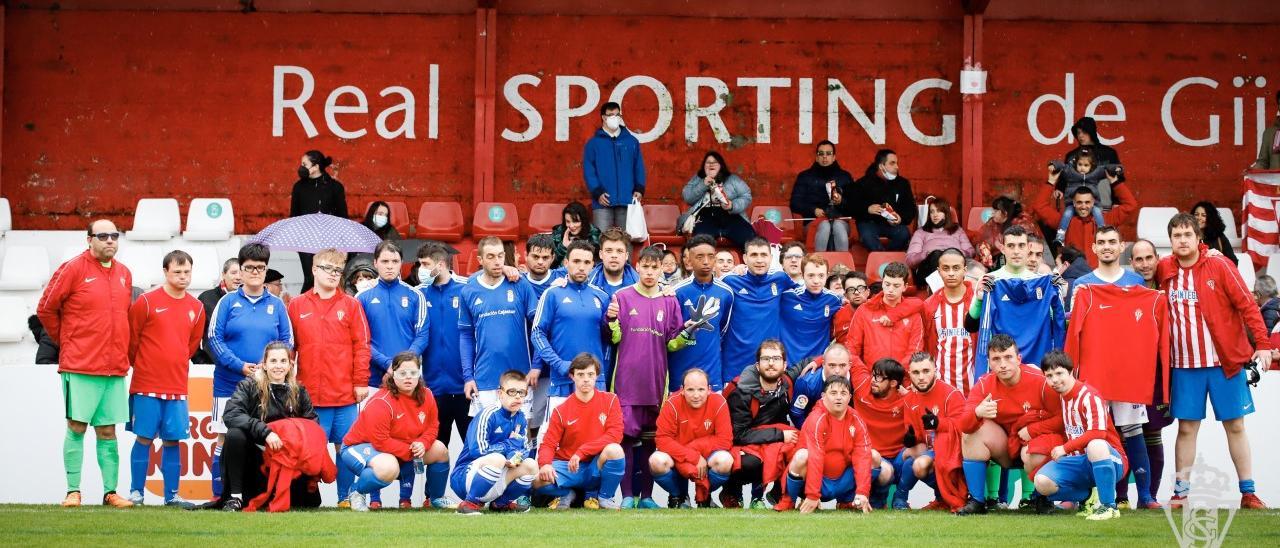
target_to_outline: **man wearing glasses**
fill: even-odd
[[[856,311],[870,296],[870,291],[866,274],[852,270],[845,277],[843,284],[845,303],[835,315],[832,320],[832,341],[844,341],[846,337],[854,315]]]
[[[270,255],[269,249],[261,244],[253,243],[241,247],[238,257],[241,268],[242,284],[240,288],[223,296],[210,318],[208,331],[209,349],[215,361],[211,431],[219,434],[218,444],[214,448],[212,470],[220,470],[222,442],[226,427],[222,419],[223,412],[238,383],[259,368],[264,349],[269,342],[281,340],[292,347],[294,343],[293,331],[284,302],[266,290],[265,281]],[[221,496],[221,478],[216,473],[213,482],[214,497]]]
[[[104,219],[92,222],[88,227],[87,250],[59,267],[47,285],[37,307],[37,315],[48,335],[60,348],[58,371],[61,376],[67,424],[62,450],[68,490],[62,506],[72,507],[81,505],[80,485],[84,436],[89,425],[95,427],[96,453],[104,488],[103,504],[119,508],[132,507],[133,503],[115,493],[120,465],[114,425],[127,421],[129,414],[124,376],[129,370],[128,350],[130,339],[128,312],[131,297],[132,277],[127,267],[114,261],[120,233],[112,222]]]
[[[784,346],[778,339],[768,339],[758,345],[755,364],[742,371],[741,376],[725,387],[724,396],[728,402],[733,434],[733,472],[718,496],[723,508],[740,508],[743,485],[753,484],[753,499],[768,484],[782,479],[782,471],[794,452],[800,432],[790,424],[788,419],[794,380],[787,374],[787,360]],[[768,507],[763,500],[753,501],[753,507]],[[774,494],[780,497],[780,484],[774,488]]]
[[[836,160],[835,144],[824,139],[817,145],[815,162],[807,169],[798,174],[791,194],[790,209],[798,217],[815,219],[805,222],[806,229],[811,222],[819,223],[815,236],[815,251],[847,251],[849,247],[849,226],[842,208],[844,195],[854,183],[850,173],[842,169]]]
[[[343,439],[357,418],[359,404],[368,394],[370,349],[368,325],[359,302],[339,289],[347,255],[334,249],[326,249],[313,256],[312,271],[314,284],[311,290],[290,301],[287,307],[289,319],[295,329],[298,358],[297,379],[307,390],[314,406],[317,419],[336,452],[340,450]],[[346,466],[338,468],[337,485],[340,500],[349,494],[355,476]]]
[[[802,270],[802,261],[806,255],[806,251],[802,242],[798,241],[790,241],[782,245],[780,261],[782,268],[789,278],[799,286],[804,286],[804,281]]]
[[[482,512],[486,503],[495,512],[527,512],[529,507],[517,501],[529,493],[537,472],[537,461],[527,458],[529,429],[522,407],[529,390],[525,374],[516,370],[508,370],[500,377],[499,404],[486,407],[471,424],[466,433],[464,448],[457,461],[450,480],[454,493],[462,500],[457,509],[459,514],[472,515]]]

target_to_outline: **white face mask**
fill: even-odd
[[[890,181],[896,179],[898,175],[882,171],[882,176],[885,180]]]
[[[436,275],[433,269],[429,269],[425,267],[420,266],[417,271],[418,275],[418,278],[421,283],[427,283],[435,279]]]
[[[387,225],[388,219],[387,215],[373,215],[372,218],[372,222],[376,228],[381,228]]]
[[[358,292],[367,290],[373,287],[377,284],[377,279],[368,279],[356,283],[356,287]]]
[[[606,116],[605,120],[605,124],[607,128],[611,131],[615,131],[619,129],[622,124],[622,117],[619,115],[612,115],[610,116]]]

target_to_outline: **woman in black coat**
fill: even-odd
[[[289,218],[316,213],[320,213],[347,218],[348,212],[344,186],[326,171],[334,160],[317,150],[309,150],[302,157],[297,172],[299,180],[293,185]],[[313,286],[312,265],[313,254],[299,252],[300,261],[304,278],[302,292],[309,290]]]

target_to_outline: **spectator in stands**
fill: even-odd
[[[748,185],[739,177],[731,172],[723,157],[718,152],[710,151],[705,155],[699,170],[686,184],[682,193],[685,202],[692,207],[679,218],[677,227],[686,227],[686,220],[693,219],[692,234],[708,234],[714,238],[725,237],[732,241],[740,250],[755,234],[745,213],[753,200]]]
[[[1233,250],[1232,245],[1226,234],[1226,224],[1216,206],[1208,201],[1200,201],[1193,206],[1191,212],[1195,217],[1200,227],[1202,235],[1202,240],[1210,249],[1217,250],[1233,263],[1238,265],[1238,259]]]
[[[61,349],[58,371],[61,376],[67,429],[64,436],[63,455],[67,486],[63,507],[81,506],[80,485],[84,438],[89,425],[95,430],[97,460],[103,483],[103,504],[119,508],[130,507],[134,504],[115,492],[120,468],[115,426],[130,419],[125,377],[130,367],[128,352],[130,333],[128,314],[132,276],[126,265],[113,261],[118,249],[120,232],[110,220],[91,221],[87,233],[87,250],[64,263],[55,271],[38,303],[36,313],[49,336]]]
[[[851,174],[840,167],[835,157],[836,147],[831,141],[824,140],[818,143],[815,162],[807,169],[798,174],[790,197],[790,210],[800,218],[815,218],[804,223],[807,230],[811,221],[819,224],[815,234],[815,251],[848,251],[849,226],[843,215],[843,195],[854,184]]]
[[[334,160],[317,150],[309,150],[302,157],[297,172],[299,180],[293,185],[289,217],[295,217],[309,214],[322,213],[345,218],[349,217],[344,186],[330,175],[327,170]],[[313,254],[298,252],[304,277],[302,291],[308,291],[313,286],[312,267]]]
[[[361,224],[372,231],[382,240],[400,240],[401,236],[396,228],[391,222],[391,212],[389,204],[383,201],[376,201],[371,203],[365,215]]]
[[[1259,307],[1268,333],[1270,334],[1280,320],[1280,299],[1278,295],[1277,284],[1274,278],[1268,275],[1257,276],[1253,290],[1253,295]]]
[[[1071,131],[1077,142],[1078,146],[1067,153],[1064,158],[1064,162],[1068,165],[1074,165],[1076,156],[1085,150],[1090,150],[1097,165],[1120,165],[1121,161],[1115,149],[1100,142],[1096,120],[1087,116],[1081,118],[1072,126]],[[1111,194],[1105,185],[1099,194],[1109,198]],[[1122,171],[1119,175],[1118,182],[1125,183],[1125,177]],[[1110,201],[1105,201],[1101,204],[1105,207],[1110,205]]]
[[[999,269],[1003,264],[1003,233],[1008,227],[1016,225],[1021,226],[1030,233],[1036,233],[1040,230],[1030,215],[1024,212],[1022,204],[1016,199],[1006,196],[999,196],[993,200],[991,206],[992,212],[990,217],[979,230],[974,242],[975,258],[990,270]]]
[[[367,258],[359,258],[348,264],[347,274],[344,279],[344,288],[346,293],[353,296],[365,289],[372,287],[377,284],[377,273],[372,264]]]
[[[1075,163],[1071,165],[1059,162],[1050,162],[1048,180],[1056,185],[1053,195],[1055,202],[1065,196],[1075,196],[1075,190],[1081,186],[1088,186],[1096,196],[1100,196],[1100,190],[1104,182],[1114,185],[1122,172],[1122,165],[1098,165],[1090,149],[1085,149],[1075,156]],[[1061,245],[1075,213],[1073,204],[1068,204],[1061,213],[1055,237],[1055,243]],[[1096,224],[1102,227],[1102,208],[1096,202],[1091,212]],[[1043,219],[1042,222],[1050,223],[1053,219]]]
[[[293,297],[285,290],[283,283],[284,277],[282,273],[274,269],[268,269],[265,279],[264,285],[268,292],[282,300],[287,305]]]
[[[681,261],[679,255],[671,249],[663,247],[663,258],[661,263],[662,275],[661,283],[668,285],[674,285],[683,279],[685,274],[681,266]]]
[[[28,319],[28,327],[38,345],[35,356],[35,363],[41,365],[56,365],[58,362],[58,356],[59,350],[57,344],[48,334],[44,329],[37,316],[33,314]]]
[[[1068,283],[1068,295],[1074,295],[1074,284],[1077,279],[1093,271],[1089,265],[1083,252],[1070,245],[1062,246],[1057,267],[1052,270]],[[1067,298],[1066,305],[1071,306],[1071,299]]]
[[[198,298],[204,307],[206,318],[210,318],[219,300],[227,293],[237,290],[241,284],[241,276],[238,257],[232,257],[223,262],[220,281],[217,286],[201,293]],[[207,352],[208,342],[208,336],[206,331],[203,338],[201,346],[192,359],[192,363],[203,364],[214,364],[213,357]]]
[[[601,230],[588,222],[589,218],[587,208],[581,202],[571,201],[562,209],[562,223],[552,227],[552,237],[554,241],[554,256],[552,268],[559,268],[566,256],[568,246],[572,241],[580,239],[589,240],[598,250],[600,243]]]
[[[639,142],[624,125],[620,105],[614,102],[606,102],[600,109],[602,125],[585,145],[582,165],[585,182],[592,198],[593,223],[601,232],[612,227],[626,228],[627,205],[639,200],[645,190],[646,174]]]
[[[961,251],[966,259],[973,256],[974,250],[965,231],[959,225],[954,211],[946,199],[936,198],[928,205],[928,217],[918,230],[912,235],[905,259],[908,266],[912,268],[916,286],[921,289],[927,286],[925,279],[937,269],[937,260],[945,249],[954,248]]]
[[[799,284],[803,285],[802,262],[807,254],[803,242],[793,240],[786,243],[782,246],[780,260],[782,268],[792,280]]]
[[[1098,194],[1085,185],[1076,188],[1069,198],[1074,209],[1075,217],[1066,231],[1063,242],[1084,251],[1091,267],[1097,268],[1097,257],[1093,250],[1093,240],[1096,229],[1100,226],[1094,214],[1094,207],[1099,201]],[[1118,176],[1109,175],[1108,179],[1112,181],[1111,193],[1114,200],[1113,207],[1101,215],[1101,222],[1111,226],[1119,226],[1128,221],[1130,217],[1138,211],[1138,204],[1135,196]],[[1040,188],[1033,210],[1042,221],[1047,220],[1056,221],[1063,211],[1057,207],[1054,198],[1056,178],[1050,175],[1048,182]]]
[[[1258,155],[1255,163],[1250,167],[1254,169],[1271,170],[1280,170],[1280,89],[1276,94],[1276,117],[1272,125],[1262,130]]]
[[[891,149],[882,149],[877,152],[873,161],[867,168],[863,177],[856,182],[848,196],[850,211],[855,219],[861,242],[870,251],[905,251],[910,237],[909,226],[918,214],[909,180],[900,176],[898,155]],[[887,237],[889,242],[887,247],[880,244],[880,237]]]

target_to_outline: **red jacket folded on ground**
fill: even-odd
[[[334,462],[329,456],[325,432],[315,420],[300,418],[287,418],[268,423],[271,431],[281,438],[282,446],[278,450],[268,447],[263,454],[263,471],[268,477],[267,488],[258,496],[246,502],[244,511],[252,512],[266,505],[270,512],[287,512],[291,506],[290,488],[295,479],[305,476],[316,477],[322,482],[329,483],[335,481],[337,470]]]
[[[364,311],[357,300],[340,291],[330,299],[321,299],[313,289],[291,300],[287,307],[298,353],[297,381],[307,388],[316,407],[334,407],[355,404],[354,388],[367,386],[370,374],[370,334]]]
[[[106,268],[88,250],[62,264],[55,272],[46,287],[37,307],[37,316],[49,337],[59,345],[58,371],[101,376],[124,376],[130,368],[128,357],[130,334],[128,313],[131,301],[132,279],[129,269],[117,260]]]
[[[1249,288],[1245,284],[1238,268],[1223,256],[1207,256],[1208,247],[1201,243],[1199,247],[1199,259],[1190,268],[1194,277],[1197,303],[1201,310],[1216,352],[1219,357],[1225,375],[1229,378],[1236,374],[1250,361],[1255,350],[1271,350],[1272,346],[1258,307]],[[1180,267],[1175,256],[1171,255],[1159,260],[1156,276],[1162,290],[1167,292]],[[1253,336],[1254,344],[1250,344],[1249,335]]]
[[[906,410],[904,418],[908,426],[913,429],[920,443],[926,443],[927,434],[922,419],[925,413],[929,412],[936,416],[938,421],[934,443],[934,468],[940,499],[954,511],[965,504],[968,491],[963,474],[962,439],[961,418],[966,409],[964,396],[957,388],[938,380],[929,391],[924,393],[913,390],[905,396]]]
[[[798,447],[798,443],[777,442],[764,444],[737,446],[732,447],[731,451],[734,461],[732,470],[737,471],[741,466],[741,458],[744,453],[754,456],[761,461],[763,465],[761,485],[766,485],[783,477],[787,466]],[[765,424],[752,429],[775,429],[780,432],[797,431],[794,427],[788,424]]]

